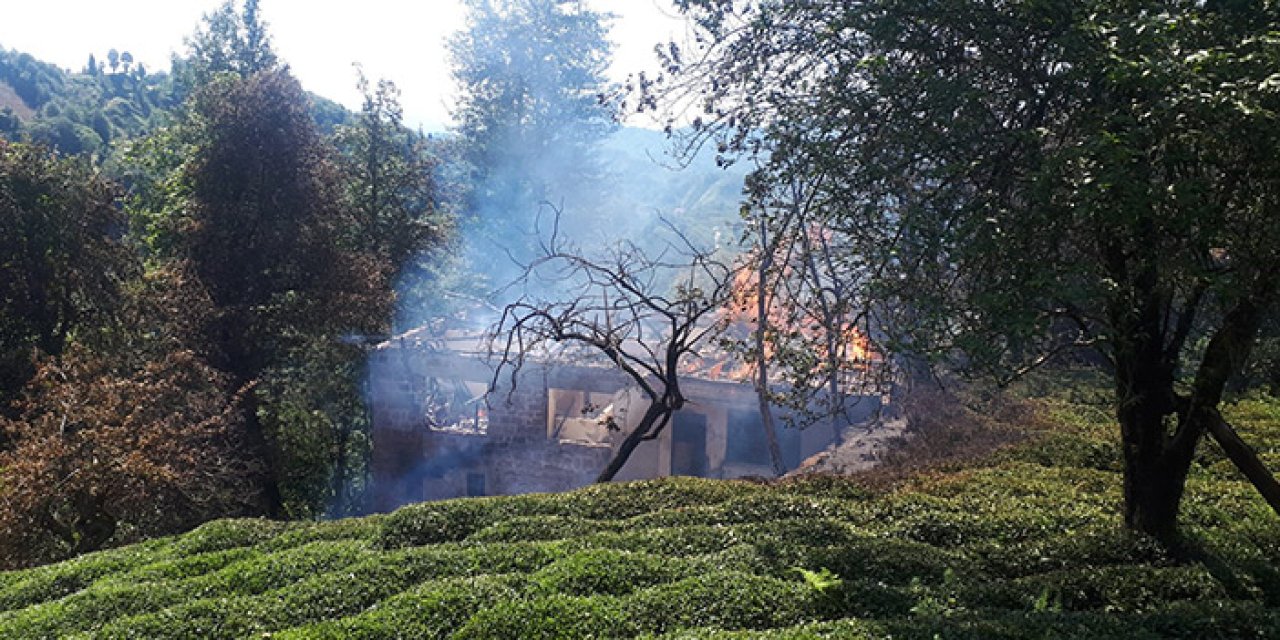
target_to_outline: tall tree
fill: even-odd
[[[703,49],[692,53],[669,48],[670,81],[649,86],[650,105],[666,90],[693,97],[706,115],[699,130],[735,152],[769,151],[765,181],[823,176],[813,197],[822,223],[846,234],[845,257],[875,266],[862,284],[887,346],[932,354],[1003,376],[1014,375],[1069,349],[1093,348],[1110,364],[1124,455],[1124,518],[1131,528],[1168,539],[1176,533],[1176,518],[1194,448],[1206,432],[1225,433],[1218,409],[1227,381],[1244,363],[1265,312],[1275,306],[1280,265],[1280,226],[1275,223],[1280,197],[1280,93],[1274,72],[1280,62],[1280,45],[1269,34],[1280,17],[1275,5],[1258,2],[951,2],[945,6],[878,0],[858,4],[727,0],[686,0],[680,6],[693,17]]]
[[[460,95],[454,113],[464,158],[473,170],[469,207],[490,242],[526,260],[534,255],[536,217],[540,202],[548,200],[564,211],[567,222],[586,224],[586,217],[575,215],[599,200],[593,193],[601,173],[594,146],[613,129],[610,108],[601,101],[609,88],[604,76],[611,52],[606,27],[608,16],[585,9],[580,2],[564,0],[466,0],[469,15],[466,29],[455,35],[449,44]]]
[[[200,27],[186,40],[190,55],[184,60],[180,60],[183,74],[188,76],[184,80],[191,87],[197,87],[209,81],[214,74],[230,71],[243,77],[277,67],[278,59],[272,48],[266,24],[260,18],[257,0],[245,0],[241,11],[237,12],[233,0],[227,0],[215,10],[205,15]]]
[[[356,123],[339,128],[335,138],[341,157],[343,173],[347,178],[346,189],[355,224],[350,230],[350,244],[358,251],[377,256],[382,264],[391,270],[386,277],[393,278],[415,254],[424,250],[440,236],[442,220],[434,180],[436,160],[429,151],[425,137],[404,127],[398,89],[394,83],[385,79],[371,85],[362,70],[358,70],[358,88],[363,96],[362,108]]]
[[[286,70],[259,73],[243,79],[228,78],[213,82],[194,97],[193,116],[195,150],[182,174],[190,195],[186,209],[172,221],[178,255],[189,260],[219,310],[215,362],[242,381],[251,380],[304,336],[363,329],[387,316],[387,300],[379,279],[382,267],[373,259],[356,255],[342,244],[344,232],[354,224],[349,210],[342,206],[341,179],[329,148],[325,146],[309,115],[302,88]]]
[[[297,81],[284,70],[271,70],[244,77],[221,75],[194,94],[189,116],[178,135],[187,149],[184,165],[169,183],[169,196],[151,201],[163,213],[152,216],[151,246],[160,252],[159,258],[186,262],[208,292],[213,306],[204,339],[210,361],[240,386],[269,376],[280,378],[319,343],[337,349],[343,334],[379,332],[390,315],[391,294],[385,275],[389,270],[375,257],[354,252],[348,231],[358,225],[342,194],[343,179],[331,148],[324,143],[309,114],[307,101]],[[255,405],[283,396],[264,393],[247,398],[246,419],[252,444],[275,476],[265,479],[264,492],[275,514],[284,508],[280,473],[291,454],[279,429],[289,425],[273,418],[272,408]]]
[[[60,159],[44,149],[0,141],[0,357],[0,413],[5,412],[32,372],[34,355],[58,356],[73,337],[93,332],[105,324],[114,309],[123,281],[128,278],[134,267],[129,251],[118,238],[125,222],[116,206],[117,191],[82,160]]]

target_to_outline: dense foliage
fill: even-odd
[[[183,351],[127,368],[83,352],[45,363],[32,383],[33,392],[18,420],[0,422],[10,447],[0,454],[0,465],[4,470],[4,492],[0,496],[0,564],[13,567],[90,551],[109,543],[127,542],[189,528],[213,518],[260,511],[258,493],[250,480],[256,476],[256,461],[243,455],[242,394],[230,393],[226,376],[202,363],[193,353]]]
[[[604,231],[611,216],[601,215],[603,166],[597,147],[615,127],[610,107],[602,101],[609,88],[604,73],[610,59],[606,15],[565,0],[467,0],[468,24],[449,43],[460,98],[453,112],[461,157],[467,164],[467,214],[479,237],[477,254],[488,257],[495,249],[523,262],[531,259],[538,235],[550,226],[543,206],[549,203],[561,209],[574,226]],[[494,278],[500,287],[514,273],[500,261],[477,259],[477,268]]]
[[[252,1],[239,11],[229,2],[208,16],[173,69],[180,85],[164,109],[140,92],[132,105],[153,115],[119,127],[118,145],[82,149],[53,142],[51,149],[0,140],[0,294],[0,566],[24,566],[189,528],[215,517],[265,514],[302,517],[361,511],[369,450],[368,420],[360,392],[363,354],[346,336],[387,332],[398,266],[438,239],[431,158],[400,121],[394,95],[384,90],[372,99],[360,124],[348,115],[327,118],[277,59]],[[101,116],[100,89],[152,86],[129,54],[112,51],[102,66],[92,59],[83,74],[67,74],[24,55],[0,55],[0,93],[17,125],[2,135],[40,140],[35,133],[60,109],[88,118]],[[340,152],[325,131],[345,126]],[[373,198],[359,196],[376,182]]]
[[[459,500],[406,507],[389,515],[322,523],[222,520],[173,537],[0,577],[0,633],[6,637],[211,638],[270,635],[279,638],[623,638],[1012,638],[1043,637],[1140,638],[1273,637],[1280,632],[1280,541],[1267,508],[1212,447],[1201,449],[1191,473],[1183,517],[1195,549],[1179,557],[1124,529],[1118,513],[1121,459],[1113,423],[1101,409],[1051,403],[1042,407],[1049,434],[980,462],[908,481],[891,489],[870,489],[853,480],[818,477],[775,485],[684,479],[597,486],[566,494]],[[1236,404],[1229,411],[1254,440],[1277,443],[1280,407],[1273,399]],[[1263,454],[1274,463],[1280,452],[1273,448]]]
[[[1241,371],[1262,321],[1280,299],[1277,226],[1280,92],[1276,92],[1276,5],[1262,2],[919,3],[891,0],[857,3],[690,0],[681,3],[698,27],[697,51],[668,50],[669,77],[648,86],[647,100],[682,96],[703,114],[696,127],[729,154],[757,154],[768,161],[752,180],[752,196],[770,226],[795,225],[795,206],[830,239],[833,270],[822,279],[858,292],[873,332],[888,350],[926,355],[981,372],[1013,377],[1071,350],[1091,348],[1115,375],[1116,406],[1126,444],[1125,509],[1128,524],[1149,534],[1172,535],[1185,476],[1199,438],[1220,421],[1216,409],[1231,378]]]
[[[59,159],[41,148],[0,141],[0,416],[32,373],[32,355],[58,356],[70,341],[109,321],[123,283],[133,269],[128,251],[118,236],[124,220],[114,203],[118,190],[85,162]]]
[[[122,64],[119,57],[114,58],[114,64],[98,65],[90,55],[90,64],[80,73],[68,72],[35,59],[29,54],[0,50],[0,135],[12,139],[25,139],[52,147],[68,154],[92,153],[105,157],[123,141],[137,136],[163,122],[165,115],[181,103],[182,95],[167,73],[150,73],[141,65],[132,65],[132,56],[125,52],[128,61]]]

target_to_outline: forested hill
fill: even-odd
[[[86,66],[78,71],[65,70],[23,52],[7,50],[0,43],[0,137],[12,140],[29,140],[71,155],[93,154],[104,160],[121,147],[119,143],[145,134],[162,124],[184,101],[190,90],[181,59],[175,60],[176,67],[168,71],[151,70],[133,60],[127,52],[102,60],[88,55]],[[672,143],[662,132],[633,127],[620,127],[602,144],[612,176],[625,176],[613,201],[626,204],[637,227],[633,232],[642,234],[658,222],[658,216],[682,222],[697,222],[696,228],[727,239],[737,235],[738,209],[745,167],[718,168],[712,153],[699,153],[681,163],[671,157]],[[312,115],[321,131],[331,135],[340,125],[352,124],[355,114],[333,100],[308,92]]]
[[[133,61],[131,54],[112,51],[101,62],[89,54],[85,67],[77,71],[68,71],[23,52],[5,49],[0,45],[0,137],[16,140],[25,139],[54,148],[64,154],[99,154],[105,157],[123,141],[144,134],[164,122],[166,117],[183,102],[190,88],[183,78],[182,60],[176,61],[177,67],[167,71],[153,70]],[[353,114],[333,101],[311,94],[312,111],[322,130],[332,131],[337,125],[350,122]]]

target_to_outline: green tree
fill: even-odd
[[[233,0],[227,0],[218,8],[205,16],[202,25],[186,40],[190,55],[186,60],[176,61],[186,76],[184,80],[191,87],[198,87],[209,81],[214,74],[230,71],[244,77],[276,67],[279,60],[272,49],[266,25],[259,16],[257,0],[245,0],[241,11],[237,13]]]
[[[380,80],[374,87],[359,70],[358,87],[364,97],[361,113],[354,124],[339,127],[334,139],[341,152],[348,200],[357,222],[350,230],[352,248],[375,257],[389,270],[385,275],[389,281],[395,281],[400,312],[408,318],[438,304],[447,257],[439,250],[447,239],[452,223],[451,216],[446,213],[436,185],[439,146],[427,138],[404,127],[398,89],[392,81]]]
[[[217,306],[220,326],[212,343],[221,346],[214,362],[243,381],[250,380],[307,335],[363,329],[388,315],[384,289],[376,285],[383,267],[375,259],[359,256],[342,246],[343,236],[355,223],[342,202],[339,170],[308,114],[306,98],[296,80],[285,71],[267,71],[243,79],[223,78],[200,90],[192,106],[194,153],[182,171],[188,197],[185,209],[170,221],[178,256],[189,260]]]
[[[124,220],[116,206],[117,190],[84,161],[58,158],[45,149],[0,141],[0,267],[0,412],[6,411],[33,371],[33,358],[37,355],[58,356],[70,341],[103,327],[113,312],[123,282],[130,277],[134,267],[130,252],[119,239]]]
[[[596,145],[613,130],[612,111],[602,100],[609,89],[604,76],[611,50],[606,31],[607,16],[584,8],[582,3],[563,0],[467,0],[468,27],[454,36],[449,45],[460,96],[454,112],[464,157],[472,169],[469,208],[490,241],[520,257],[531,258],[539,202],[548,201],[563,209],[567,220],[585,224],[589,217],[577,215],[583,202],[597,203],[600,197],[591,190],[598,187],[602,173],[596,157]]]
[[[302,414],[274,403],[286,400],[296,407],[300,397],[320,401],[303,390],[281,391],[281,380],[307,383],[315,378],[289,373],[314,370],[307,359],[342,349],[341,338],[348,333],[375,333],[385,328],[392,298],[382,257],[357,253],[351,230],[360,226],[342,194],[344,179],[331,147],[326,146],[309,115],[307,101],[297,81],[284,70],[270,70],[243,77],[230,74],[218,76],[193,96],[186,121],[168,136],[169,159],[183,162],[175,175],[166,178],[162,168],[150,168],[154,183],[135,204],[151,209],[138,215],[148,224],[147,241],[160,262],[176,261],[190,265],[190,270],[208,292],[212,306],[201,342],[212,365],[230,374],[236,386],[264,380],[276,380],[246,401],[250,443],[270,473],[263,485],[269,513],[313,513],[284,503],[297,494],[290,470],[300,468],[294,458],[316,454],[289,448],[292,442],[314,443],[317,436],[297,437],[288,430],[309,428],[308,422],[279,419]],[[354,378],[336,370],[331,374],[354,385]],[[347,352],[347,363],[355,361],[359,354]],[[346,414],[327,416],[334,421],[349,418]],[[319,404],[301,405],[323,412]]]
[[[360,70],[357,85],[363,97],[363,106],[355,124],[340,127],[334,139],[342,155],[342,168],[347,180],[347,195],[356,223],[349,231],[351,248],[376,257],[392,271],[385,275],[390,279],[416,254],[427,248],[440,234],[440,218],[434,182],[436,161],[430,154],[424,137],[404,127],[398,87],[388,80],[380,80],[374,87]]]
[[[1265,312],[1276,302],[1280,254],[1278,138],[1280,134],[1280,44],[1269,34],[1280,18],[1274,5],[1257,2],[984,3],[963,1],[937,4],[877,0],[858,4],[686,0],[680,6],[695,19],[701,50],[666,49],[671,78],[648,86],[647,102],[692,95],[704,116],[694,127],[729,153],[768,151],[767,166],[756,178],[768,185],[807,179],[818,220],[844,235],[843,259],[869,265],[861,282],[886,347],[930,354],[1007,378],[1074,348],[1093,348],[1109,363],[1124,454],[1124,521],[1136,530],[1171,539],[1191,459],[1204,433],[1224,427],[1218,408],[1228,380],[1244,363]]]

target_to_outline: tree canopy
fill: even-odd
[[[1113,375],[1126,459],[1126,521],[1134,528],[1161,536],[1172,533],[1185,475],[1197,442],[1213,422],[1226,384],[1243,363],[1263,314],[1276,300],[1280,225],[1274,224],[1280,185],[1276,138],[1280,135],[1275,6],[1253,2],[991,3],[870,1],[853,4],[687,0],[679,4],[697,21],[702,49],[666,51],[671,75],[648,85],[647,101],[682,96],[701,111],[697,134],[717,141],[726,153],[767,153],[757,185],[804,184],[814,217],[839,239],[848,275],[856,277],[884,348],[919,353],[1003,376],[1014,375],[1069,349],[1089,347],[1101,354]]]
[[[125,221],[115,205],[117,190],[84,161],[60,159],[42,148],[0,141],[0,257],[0,364],[0,414],[5,411],[32,373],[33,362],[41,356],[59,356],[71,339],[91,332],[111,317],[123,283],[134,271],[128,250],[118,237]]]
[[[610,89],[604,75],[611,53],[606,30],[608,16],[584,8],[581,3],[562,0],[467,0],[468,24],[449,43],[459,96],[454,112],[463,159],[470,165],[468,209],[488,242],[524,261],[532,257],[540,202],[551,202],[577,224],[590,224],[597,216],[576,214],[599,202],[601,167],[596,157],[597,146],[613,129],[612,111],[603,100]],[[490,261],[489,271],[501,264]]]

